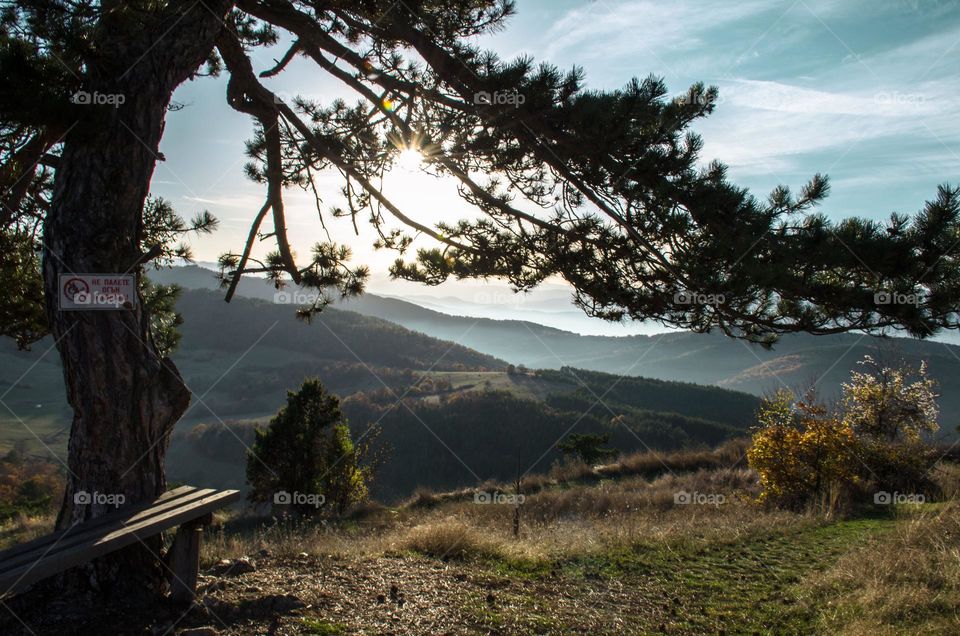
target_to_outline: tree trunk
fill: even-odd
[[[189,404],[190,394],[171,360],[159,356],[150,334],[148,313],[139,302],[134,310],[60,312],[58,278],[61,273],[124,273],[130,271],[140,255],[142,209],[155,165],[166,113],[173,91],[208,57],[231,2],[169,3],[161,14],[130,10],[117,3],[101,19],[95,59],[88,66],[81,89],[93,95],[123,96],[120,106],[93,103],[74,105],[78,121],[67,134],[55,179],[52,207],[45,221],[43,267],[48,320],[63,364],[67,396],[74,413],[69,444],[69,480],[57,524],[59,529],[102,515],[114,508],[108,503],[74,501],[78,492],[123,496],[126,504],[154,498],[165,490],[164,460],[171,429]],[[133,591],[134,577],[156,586],[161,579],[154,557],[159,547],[159,536],[145,546],[137,545],[99,562],[94,569],[93,586],[109,590],[111,582],[122,581],[125,591]]]

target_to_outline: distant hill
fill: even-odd
[[[265,423],[285,402],[286,391],[317,375],[330,390],[346,398],[345,408],[358,435],[378,422],[387,459],[377,495],[390,499],[406,496],[418,485],[444,489],[473,483],[475,474],[504,480],[517,467],[517,452],[539,470],[559,457],[553,445],[569,432],[609,432],[612,446],[626,452],[649,448],[670,449],[713,444],[743,433],[758,403],[754,396],[722,389],[569,369],[507,375],[505,361],[453,343],[436,339],[385,320],[331,307],[308,324],[295,318],[294,307],[240,296],[227,305],[220,291],[186,288],[176,306],[184,318],[181,344],[173,356],[193,394],[191,406],[179,425],[168,458],[171,479],[215,485],[243,486],[246,446],[251,442],[253,425]],[[30,453],[64,455],[71,413],[65,402],[60,362],[49,341],[39,342],[31,352],[18,352],[11,341],[0,341],[0,394],[13,413],[0,413],[0,451],[21,439]]]
[[[518,457],[524,468],[543,470],[560,457],[554,445],[570,432],[608,432],[611,446],[625,453],[650,448],[665,450],[715,444],[744,433],[758,404],[755,396],[714,387],[614,375],[570,368],[508,374],[503,360],[375,318],[331,307],[309,324],[296,320],[292,306],[241,297],[226,305],[219,290],[185,289],[177,305],[183,316],[182,341],[173,356],[193,394],[191,406],[176,430],[167,463],[172,481],[243,487],[246,452],[255,425],[264,424],[284,403],[287,390],[298,387],[307,376],[318,376],[330,390],[345,397],[344,407],[358,436],[376,422],[386,459],[375,493],[390,501],[407,496],[418,486],[449,488],[473,484],[477,477],[504,480],[516,472]],[[10,341],[0,341],[0,394],[13,413],[0,413],[0,452],[21,439],[30,453],[64,455],[71,414],[65,402],[59,360],[49,341],[39,342],[31,352],[18,352]]]
[[[367,294],[339,304],[340,308],[383,319],[436,338],[452,341],[511,363],[533,368],[556,369],[567,366],[617,374],[712,385],[762,395],[780,388],[803,389],[814,383],[826,398],[837,397],[841,385],[865,354],[890,362],[902,360],[914,365],[925,359],[932,377],[938,380],[943,432],[951,436],[960,420],[960,346],[906,338],[884,338],[854,334],[823,336],[799,334],[785,335],[773,349],[768,350],[717,334],[672,333],[650,336],[605,337],[580,335],[529,322],[447,315],[402,300]],[[194,266],[161,271],[156,278],[190,287],[215,288],[216,282],[211,271]],[[273,300],[274,289],[258,279],[244,279],[238,288],[241,295]]]
[[[744,436],[759,402],[755,396],[716,388],[568,369],[511,376],[503,372],[434,374],[425,387],[361,392],[345,398],[343,408],[356,438],[376,432],[376,446],[383,454],[372,494],[380,501],[395,502],[411,495],[417,487],[453,489],[488,480],[508,481],[520,472],[543,472],[561,457],[555,444],[571,433],[600,433],[609,435],[609,446],[622,453],[714,446],[726,440]],[[174,434],[168,465],[171,477],[185,482],[243,488],[247,446],[252,445],[254,428],[266,422],[228,421],[225,426],[215,422]]]
[[[960,366],[957,346],[902,339],[876,339],[852,334],[828,337],[788,336],[771,352],[720,336],[676,333],[650,337],[587,337],[529,323],[447,316],[404,301],[367,295],[323,312],[310,325],[296,319],[293,305],[273,303],[273,289],[258,280],[243,281],[240,296],[227,305],[210,272],[199,268],[179,268],[154,277],[187,287],[177,307],[185,319],[182,343],[174,357],[195,397],[175,436],[169,459],[171,479],[242,487],[244,454],[255,423],[264,423],[284,402],[286,390],[297,387],[308,376],[318,376],[334,392],[346,397],[345,409],[359,434],[376,421],[382,430],[381,441],[390,451],[376,494],[389,500],[405,496],[417,485],[446,489],[476,482],[476,478],[508,480],[518,464],[540,470],[558,457],[554,444],[569,432],[608,432],[611,445],[623,452],[710,445],[745,433],[758,402],[755,395],[782,385],[803,386],[820,377],[819,385],[827,395],[834,393],[864,352],[886,359],[901,355],[911,361],[926,360],[940,383],[945,424],[951,428],[960,409],[957,398]],[[9,341],[0,341],[0,393],[13,414],[0,413],[0,450],[21,439],[34,452],[65,449],[70,414],[64,401],[59,361],[49,342],[39,342],[32,352],[17,352]],[[544,370],[506,374],[507,361]],[[425,385],[416,380],[429,370]]]
[[[937,342],[895,337],[885,338],[852,333],[823,336],[788,334],[770,350],[719,334],[699,334],[684,332],[618,337],[584,336],[532,323],[445,315],[396,299],[388,299],[368,294],[340,305],[362,314],[380,317],[439,338],[452,340],[509,362],[535,368],[557,369],[566,366],[626,375],[711,385],[762,395],[783,387],[802,390],[815,383],[825,397],[835,397],[865,354],[890,363],[902,360],[915,366],[926,360],[931,376],[938,380],[942,413],[941,424],[951,432],[960,421],[960,346]]]
[[[292,307],[241,297],[228,306],[217,291],[185,290],[177,306],[186,321],[181,327],[182,341],[173,357],[194,395],[185,423],[230,418],[260,417],[276,411],[284,402],[286,390],[299,386],[306,376],[319,376],[332,391],[345,394],[372,389],[414,380],[410,370],[503,370],[505,362],[462,346],[438,340],[383,320],[336,309],[327,310],[310,325],[295,318]],[[28,352],[17,351],[11,339],[0,339],[0,394],[11,411],[0,412],[0,448],[22,439],[34,450],[65,446],[70,419],[58,357],[48,337]]]

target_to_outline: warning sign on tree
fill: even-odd
[[[60,297],[59,304],[61,310],[128,310],[135,308],[137,299],[135,274],[61,274],[59,278]]]

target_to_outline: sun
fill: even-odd
[[[407,147],[400,150],[395,161],[395,166],[400,169],[406,172],[417,172],[421,167],[425,156],[417,149],[412,147]]]

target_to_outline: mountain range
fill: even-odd
[[[935,341],[896,337],[881,337],[855,333],[820,336],[805,334],[785,334],[770,350],[719,334],[681,332],[615,337],[582,335],[525,321],[447,315],[405,300],[368,294],[336,303],[335,307],[378,318],[439,339],[450,341],[507,362],[532,368],[557,369],[565,366],[610,373],[717,386],[763,396],[783,387],[799,392],[814,386],[826,400],[838,397],[842,385],[866,355],[886,364],[906,363],[917,367],[924,360],[931,376],[937,379],[941,410],[941,425],[945,435],[952,435],[960,421],[960,346]],[[159,282],[178,284],[187,289],[215,289],[218,285],[211,271],[196,265],[159,271],[153,277]],[[272,301],[277,291],[260,279],[249,278],[240,281],[238,295]]]

